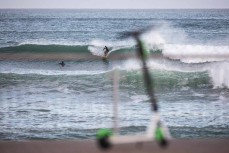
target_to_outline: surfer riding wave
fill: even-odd
[[[103,50],[104,52],[104,57],[108,57],[107,56],[109,52],[109,50],[107,46],[105,46]]]

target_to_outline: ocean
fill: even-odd
[[[79,10],[57,9],[0,9],[0,140],[63,139],[94,139],[96,132],[99,128],[113,128],[113,70],[117,69],[120,73],[119,90],[120,101],[119,106],[119,119],[120,133],[124,135],[135,134],[142,134],[148,125],[152,114],[148,97],[146,93],[141,71],[141,64],[136,58],[109,58],[125,55],[135,55],[136,42],[132,38],[120,39],[121,33],[152,26],[156,27],[143,34],[141,38],[152,55],[160,55],[161,58],[150,58],[148,65],[154,81],[154,89],[162,118],[174,138],[216,138],[229,137],[229,17],[229,9],[162,10]],[[111,51],[106,61],[102,60],[104,46],[108,47]],[[66,65],[62,68],[58,63],[63,59]]]

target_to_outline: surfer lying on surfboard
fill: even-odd
[[[104,57],[107,57],[107,55],[109,51],[109,50],[106,45],[103,50],[105,50],[104,53]]]
[[[61,63],[57,63],[60,64],[63,68],[65,65],[64,61],[59,62]]]

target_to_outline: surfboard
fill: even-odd
[[[102,59],[104,61],[108,60],[107,59],[107,56],[103,56]]]
[[[104,54],[103,57],[103,58],[107,58],[109,56]]]
[[[107,60],[108,56],[108,54],[104,54],[102,58],[103,60]]]

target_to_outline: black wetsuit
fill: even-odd
[[[106,45],[104,48],[105,51],[104,54],[106,57],[109,51],[109,50]]]
[[[63,68],[65,65],[64,61],[63,61],[59,63]]]

